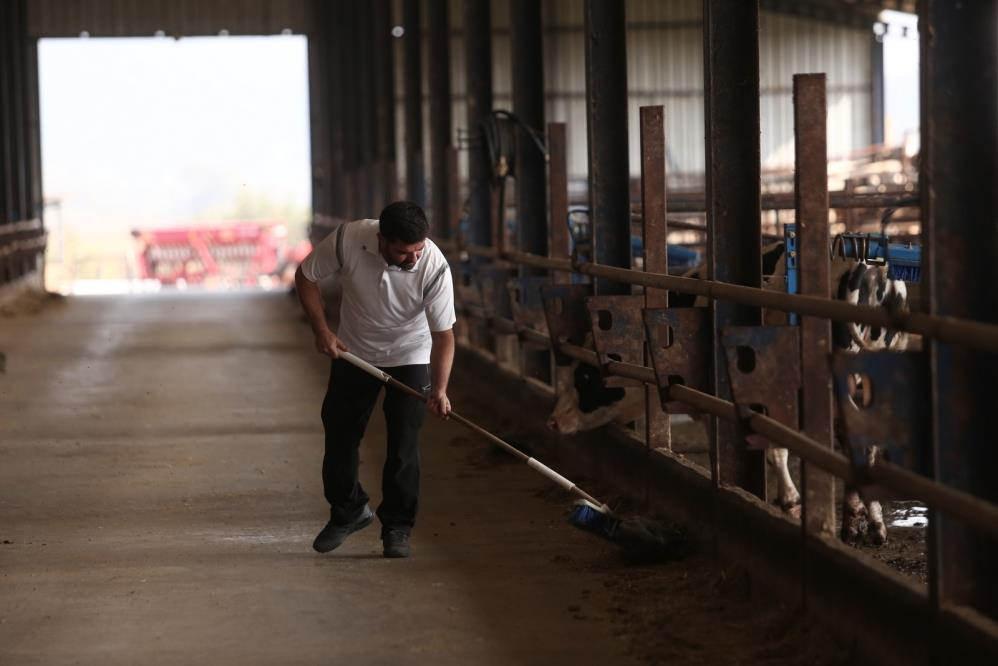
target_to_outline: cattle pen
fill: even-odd
[[[591,244],[584,247],[570,239],[566,125],[550,122],[545,131],[544,169],[517,176],[516,234],[508,233],[492,167],[481,140],[470,144],[469,223],[458,229],[454,150],[431,146],[434,164],[450,165],[450,201],[438,200],[437,244],[449,255],[467,323],[463,343],[481,371],[548,396],[566,389],[544,365],[573,359],[596,367],[616,386],[646,386],[647,399],[642,431],[619,429],[616,450],[572,450],[592,476],[609,475],[709,525],[731,557],[747,557],[806,605],[835,617],[847,611],[845,624],[875,652],[897,660],[991,662],[998,653],[996,624],[998,505],[984,469],[994,470],[992,418],[998,334],[991,297],[970,297],[965,284],[993,284],[995,154],[975,151],[974,144],[994,142],[994,107],[981,110],[980,122],[961,122],[960,94],[971,95],[973,53],[959,38],[972,19],[932,1],[921,12],[935,39],[923,46],[923,148],[919,192],[873,196],[828,191],[826,78],[822,73],[792,76],[795,168],[793,197],[766,197],[766,207],[794,211],[800,290],[793,295],[763,288],[759,265],[761,238],[758,136],[758,9],[754,3],[705,3],[707,194],[679,197],[679,211],[706,211],[706,277],[669,275],[665,257],[669,225],[664,109],[660,105],[640,108],[640,205],[632,216],[626,172],[626,92],[614,83],[622,68],[623,10],[586,3]],[[839,209],[911,206],[921,211],[922,301],[897,311],[834,300],[829,268],[829,205]],[[929,507],[927,587],[918,587],[861,553],[834,542],[836,479],[885,497],[918,498]],[[769,510],[762,446],[745,444],[754,434],[799,456],[804,487],[799,521]],[[921,350],[832,354],[831,322],[853,322],[917,334],[924,340]],[[669,413],[709,415],[709,466],[699,467],[670,451]],[[870,465],[854,444],[874,437],[895,453]],[[635,269],[627,246],[633,219],[641,224],[645,265]],[[800,326],[762,326],[761,309],[795,313]],[[862,374],[876,398],[864,401],[849,391],[849,377]],[[705,307],[669,308],[670,292],[703,297]],[[468,86],[488,63],[468,51]],[[834,430],[846,441],[845,454],[832,447]],[[967,167],[957,179],[947,166],[956,159]],[[329,231],[321,219],[314,227],[317,238]],[[528,162],[524,139],[516,159]],[[554,352],[538,365],[537,350]]]
[[[601,664],[998,664],[998,0],[209,0],[151,3],[128,0],[2,0],[0,4],[0,663],[116,663]],[[42,138],[47,113],[132,107],[91,92],[81,48],[77,110],[45,104],[45,41],[113,48],[139,41],[165,51],[199,39],[205,81],[220,50],[244,37],[294,44],[300,60],[305,213],[239,214],[240,223],[215,226],[204,213],[135,230],[129,294],[56,297],[45,290],[80,192],[50,186],[70,170]],[[392,263],[372,220],[397,199],[417,203],[435,276],[453,279],[456,353],[450,391],[455,410],[482,425],[469,435],[457,419],[426,418],[412,485],[421,503],[411,559],[382,552],[376,528],[318,548],[317,529],[366,527],[374,518],[336,525],[324,484],[336,385],[319,339],[323,315],[337,334],[347,225],[364,220],[371,274],[406,280],[430,262]],[[571,477],[623,519],[649,518],[679,535],[675,559],[636,562],[610,543],[564,523]],[[354,489],[376,489],[397,428],[383,403],[357,437]],[[281,152],[246,134],[244,161],[224,176],[241,187]],[[302,270],[322,242],[340,268],[315,279],[315,307],[301,315]],[[154,147],[122,117],[111,131],[78,126],[73,138]],[[891,42],[915,47],[907,98],[891,88]],[[190,203],[221,187],[192,166],[192,182],[170,196]],[[488,443],[502,440],[566,485],[553,486]],[[444,279],[406,284],[418,317]],[[389,348],[399,338],[385,318],[376,324]],[[286,111],[293,93],[263,91]],[[187,100],[197,119],[210,116],[203,100]],[[261,71],[249,71],[244,87],[264,86]],[[356,302],[383,298],[374,286]],[[439,374],[425,375],[424,399]]]

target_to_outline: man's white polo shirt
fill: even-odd
[[[446,258],[429,238],[419,259],[410,271],[387,265],[378,248],[379,220],[363,219],[341,225],[317,245],[301,265],[303,275],[313,283],[334,273],[340,279],[343,294],[337,335],[351,352],[377,366],[386,367],[429,363],[432,343],[430,333],[449,330],[456,321],[452,280]]]

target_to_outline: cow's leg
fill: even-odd
[[[868,523],[868,539],[875,545],[881,545],[887,542],[887,531],[883,516],[882,504],[878,501],[871,501],[867,503]],[[879,451],[877,446],[871,446],[868,452],[868,463],[871,467],[876,464]]]
[[[847,486],[845,490],[842,515],[841,539],[847,543],[854,544],[858,542],[862,536],[866,534],[868,528],[867,515],[867,508],[863,503],[856,489]]]
[[[777,496],[775,502],[785,512],[795,517],[800,517],[800,507],[801,497],[790,475],[788,464],[789,452],[787,448],[769,447],[766,454],[767,460],[776,473],[777,487]]]
[[[883,516],[882,504],[878,501],[872,501],[867,504],[868,518],[868,532],[867,536],[870,542],[875,545],[883,545],[887,540],[887,531]]]

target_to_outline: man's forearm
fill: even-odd
[[[431,359],[431,374],[432,390],[446,392],[453,363],[455,350],[455,340],[452,328],[451,330],[431,333],[432,340]]]
[[[329,330],[326,320],[318,285],[310,281],[304,276],[299,268],[295,275],[296,291],[300,302],[314,332],[317,333]]]

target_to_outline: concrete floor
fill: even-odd
[[[523,466],[475,464],[484,447],[453,424],[430,419],[423,435],[424,496],[410,561],[382,559],[377,525],[355,535],[339,551],[320,557],[309,545],[328,514],[319,488],[322,433],[318,416],[328,365],[312,350],[311,336],[285,295],[236,294],[73,299],[30,316],[0,319],[0,351],[7,353],[6,374],[0,374],[0,664],[315,663],[390,664],[626,664],[625,647],[609,623],[586,618],[586,603],[604,603],[580,570],[607,555],[590,537],[563,524],[564,503],[551,503],[537,494],[545,485]],[[384,431],[379,410],[371,420],[361,475],[377,500]]]

